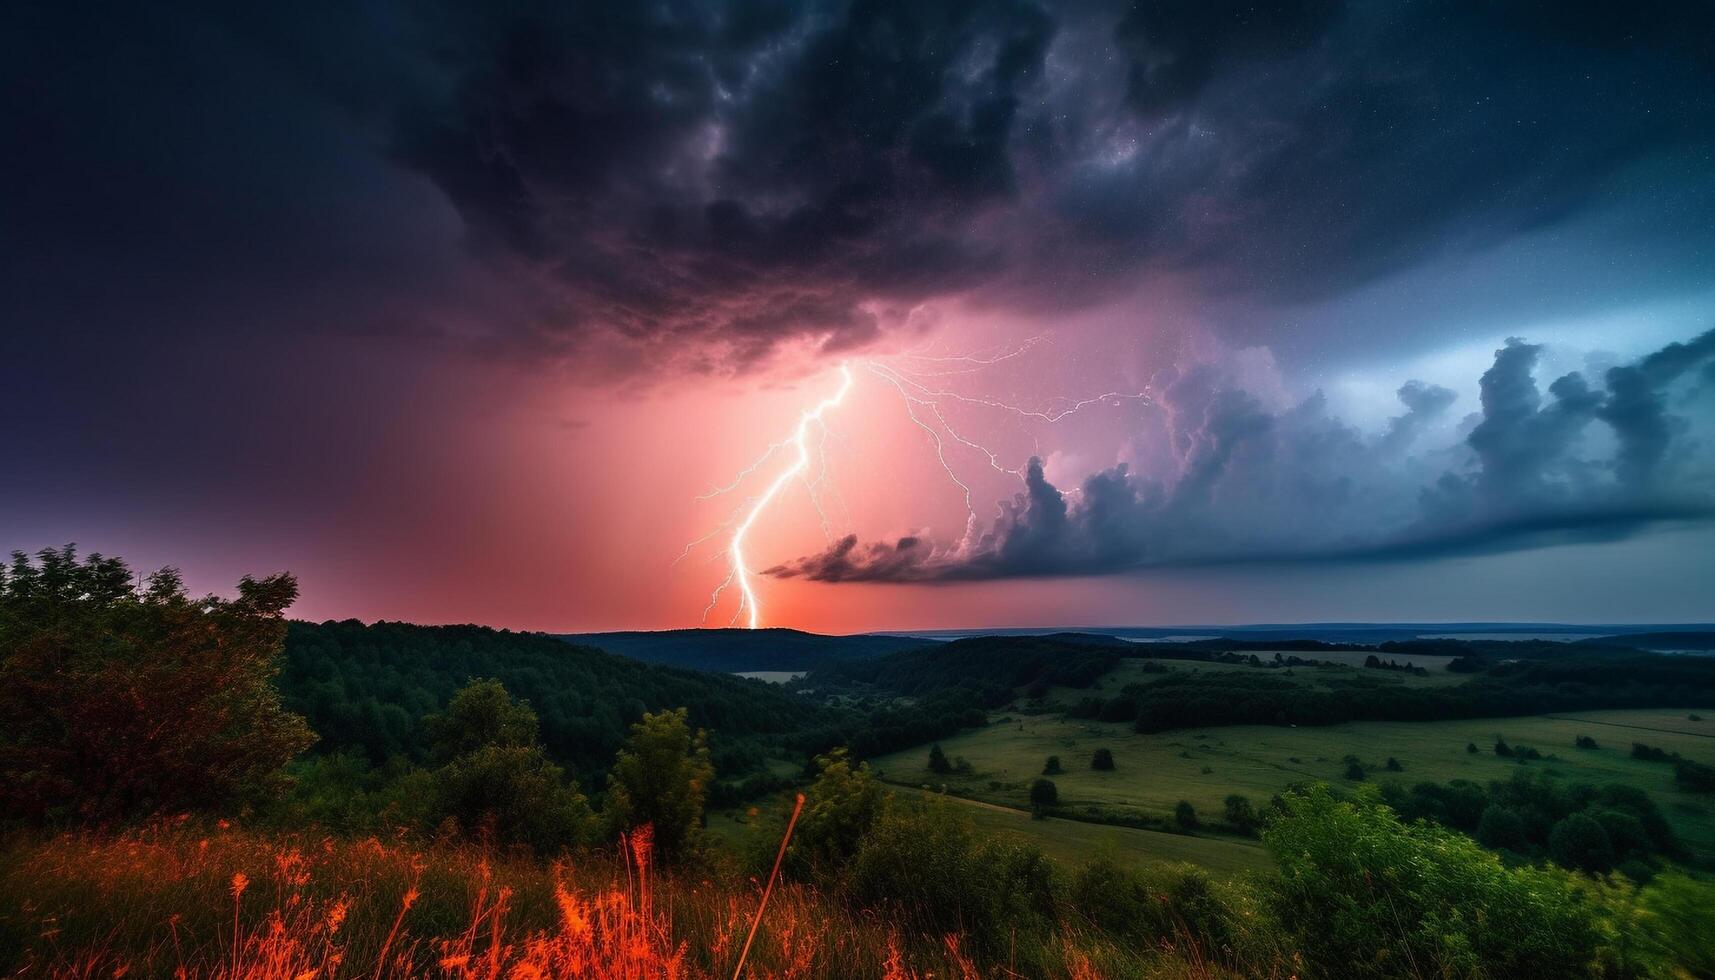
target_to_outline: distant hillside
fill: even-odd
[[[916,637],[873,635],[829,636],[782,628],[758,629],[693,629],[596,633],[563,635],[558,638],[644,662],[726,673],[762,671],[806,671],[820,665],[876,657],[902,650],[924,647],[930,642]]]
[[[879,658],[845,661],[812,671],[805,684],[817,690],[874,690],[921,698],[948,690],[968,691],[985,705],[998,705],[1011,699],[1016,689],[1033,685],[1086,687],[1118,664],[1136,646],[1106,637],[1067,633],[1039,637],[993,636],[962,639],[930,647],[895,652]]]
[[[1600,642],[1605,645],[1657,651],[1715,651],[1715,630],[1696,631],[1651,632],[1603,638]]]
[[[421,760],[426,748],[421,717],[441,710],[457,689],[475,678],[498,678],[512,694],[527,700],[540,717],[542,741],[593,790],[631,725],[644,711],[687,706],[692,724],[712,730],[717,766],[724,775],[758,770],[766,753],[785,751],[796,757],[827,744],[830,713],[773,686],[726,676],[643,663],[545,635],[467,626],[429,627],[398,623],[344,622],[290,622],[280,686],[287,707],[306,716],[319,736],[318,751],[359,750],[377,764],[395,755]]]

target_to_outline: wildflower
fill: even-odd
[[[249,884],[249,878],[242,872],[235,872],[231,881],[231,888],[232,894],[235,900],[239,899]]]

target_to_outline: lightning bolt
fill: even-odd
[[[745,538],[758,519],[785,487],[808,468],[811,458],[808,436],[812,426],[822,427],[825,415],[843,402],[853,385],[853,374],[848,364],[842,363],[838,369],[841,381],[836,392],[802,413],[791,437],[783,445],[797,451],[794,460],[771,481],[761,494],[751,501],[748,510],[735,528],[728,544],[729,576],[715,589],[704,617],[713,610],[727,586],[736,584],[740,594],[738,613],[748,613],[748,627],[755,630],[760,625],[761,613],[744,555]],[[760,466],[776,450],[772,448],[751,470]]]
[[[700,502],[733,493],[783,453],[791,458],[759,494],[744,501],[719,526],[684,546],[674,565],[703,544],[731,530],[724,552],[728,573],[712,591],[701,620],[706,623],[730,588],[739,594],[729,626],[744,619],[752,630],[762,623],[762,612],[745,554],[747,536],[787,487],[797,480],[802,480],[826,540],[833,540],[833,528],[822,496],[831,490],[845,509],[838,487],[829,481],[828,445],[832,431],[827,417],[845,402],[854,385],[854,367],[876,376],[898,397],[909,421],[924,433],[943,472],[962,495],[967,513],[966,540],[980,530],[971,483],[962,477],[948,453],[960,447],[981,455],[992,471],[1022,479],[1023,467],[1007,467],[998,453],[955,428],[948,414],[949,403],[969,409],[988,409],[1010,416],[1013,424],[1057,423],[1096,406],[1116,407],[1128,401],[1148,402],[1149,392],[1112,391],[1085,398],[1055,397],[1038,407],[1026,407],[1002,400],[953,391],[928,380],[977,373],[993,365],[1020,357],[1046,342],[1041,336],[1015,346],[971,354],[932,354],[921,348],[887,358],[842,362],[837,369],[838,385],[834,393],[801,412],[789,436],[774,443],[726,484],[696,496]]]

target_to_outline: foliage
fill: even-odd
[[[952,772],[952,766],[942,747],[938,742],[931,746],[928,755],[927,769],[931,772],[938,774],[947,774]]]
[[[1056,913],[1056,885],[1052,866],[1040,851],[1002,839],[986,839],[946,801],[930,800],[920,804],[899,804],[889,808],[864,838],[843,883],[846,897],[858,906],[882,912],[915,930],[932,934],[961,933],[969,936],[976,947],[992,953],[1003,949],[1009,934],[1041,930]]]
[[[1114,757],[1110,748],[1097,748],[1092,755],[1091,768],[1098,771],[1113,771],[1116,767]]]
[[[426,716],[423,721],[432,757],[443,762],[485,747],[510,748],[536,745],[538,741],[538,718],[527,703],[514,699],[498,680],[484,679],[471,682],[456,693],[442,712]]]
[[[1237,832],[1248,835],[1255,833],[1259,824],[1256,813],[1249,799],[1239,794],[1229,794],[1224,801],[1223,815],[1226,822]]]
[[[1422,824],[1405,826],[1391,810],[1368,798],[1342,802],[1320,787],[1284,798],[1284,812],[1263,835],[1279,864],[1279,876],[1269,884],[1281,922],[1317,975],[1350,977],[1487,976],[1559,978],[1590,973],[1601,941],[1601,911],[1571,877],[1552,869],[1508,868],[1463,835]]]
[[[189,598],[175,570],[159,570],[139,588],[125,562],[95,554],[80,561],[70,545],[29,557],[15,552],[9,569],[0,570],[0,812],[38,822],[72,819],[105,821],[185,809],[223,809],[270,794],[283,765],[314,739],[303,719],[283,708],[273,684],[286,627],[283,613],[297,597],[297,583],[287,574],[240,580],[237,599]]]
[[[1591,872],[1603,872],[1612,868],[1615,860],[1614,848],[1603,826],[1594,818],[1583,813],[1574,813],[1557,823],[1549,835],[1548,847],[1554,861],[1564,867]]]
[[[816,759],[817,777],[805,793],[806,801],[788,852],[789,870],[797,877],[827,880],[835,877],[856,854],[869,831],[881,817],[891,798],[867,764],[853,765],[845,749],[837,749]]]
[[[1034,811],[1040,815],[1058,804],[1059,800],[1057,787],[1054,782],[1045,778],[1038,778],[1032,782],[1029,793],[1029,800]]]
[[[1503,850],[1531,859],[1547,857],[1572,869],[1606,870],[1625,860],[1685,856],[1685,850],[1653,800],[1645,792],[1622,785],[1596,786],[1584,783],[1563,783],[1546,772],[1517,772],[1508,780],[1493,782],[1486,788],[1462,779],[1444,785],[1422,782],[1406,790],[1393,784],[1382,789],[1382,798],[1404,818],[1427,820],[1474,835],[1485,847]],[[1557,828],[1575,815],[1593,821],[1610,843],[1611,855],[1596,863],[1602,852],[1589,828],[1581,824],[1564,838],[1565,847],[1557,851],[1551,839]]]
[[[713,774],[705,732],[689,728],[687,710],[679,709],[644,714],[619,754],[609,775],[605,812],[610,834],[647,825],[653,826],[655,844],[666,858],[681,857],[693,846],[700,832],[707,789]]]
[[[972,695],[980,706],[994,707],[1012,700],[1016,691],[1039,682],[1051,686],[1087,688],[1120,662],[1121,644],[1073,638],[990,636],[964,639],[864,660],[849,660],[814,669],[803,683],[818,690],[878,690],[909,697],[924,697],[959,690]]]
[[[563,770],[548,759],[540,746],[488,745],[460,754],[435,773],[435,815],[451,820],[460,832],[476,840],[501,846],[522,845],[545,855],[577,846],[588,839],[593,819],[586,800],[574,785],[568,785]]]
[[[1058,775],[1064,772],[1059,755],[1052,755],[1047,757],[1042,773],[1045,776]]]
[[[539,737],[549,757],[594,788],[603,785],[605,772],[635,722],[646,712],[686,706],[691,725],[712,730],[711,757],[724,778],[765,772],[769,757],[785,754],[801,760],[838,743],[868,723],[858,712],[818,706],[771,685],[730,676],[646,664],[542,635],[469,626],[427,627],[388,622],[373,624],[291,622],[286,641],[286,666],[278,681],[287,707],[306,716],[321,739],[317,751],[361,753],[378,768],[399,757],[417,763],[438,762],[429,718],[443,711],[456,692],[474,678],[490,678],[529,704],[539,720]]]
[[[1631,651],[1567,654],[1562,646],[1559,657],[1499,663],[1462,684],[1437,686],[1363,685],[1333,690],[1296,683],[1272,671],[1174,671],[1129,687],[1119,696],[1128,711],[1135,705],[1135,730],[1146,734],[1178,729],[1250,724],[1322,726],[1362,720],[1419,721],[1518,716],[1604,708],[1679,706],[1689,698],[1715,698],[1715,658],[1657,655]],[[1095,718],[1106,704],[1098,702],[1090,713],[1075,709],[1069,713]]]
[[[1194,807],[1189,801],[1181,800],[1175,806],[1174,814],[1175,824],[1181,830],[1188,833],[1197,829],[1200,823]]]

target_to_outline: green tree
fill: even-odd
[[[1251,802],[1241,794],[1231,794],[1225,798],[1223,811],[1226,822],[1241,834],[1253,834],[1258,826],[1258,820]]]
[[[1520,854],[1529,854],[1531,847],[1525,822],[1513,809],[1497,804],[1491,804],[1483,810],[1476,834],[1477,841],[1490,850],[1505,850]]]
[[[443,762],[479,749],[491,747],[513,748],[538,745],[538,718],[528,703],[513,698],[498,680],[480,679],[469,683],[455,694],[443,712],[426,716],[423,720],[432,756]]]
[[[888,805],[890,796],[867,764],[852,765],[846,748],[836,748],[827,755],[816,757],[817,777],[805,793],[805,805],[788,852],[795,874],[832,878],[856,855],[866,835],[880,818]]]
[[[1046,815],[1046,811],[1058,804],[1057,786],[1054,782],[1045,778],[1038,778],[1030,785],[1029,798],[1034,815],[1040,817]]]
[[[538,720],[529,705],[512,697],[497,680],[476,680],[456,692],[443,712],[425,718],[424,724],[433,734],[433,750],[445,763],[433,773],[433,802],[427,821],[486,843],[504,846],[523,845],[541,853],[553,853],[588,841],[594,822],[587,800],[537,741]]]
[[[946,774],[952,772],[952,765],[940,744],[936,743],[931,746],[928,758],[928,770],[937,774]]]
[[[713,772],[705,731],[691,731],[686,709],[681,708],[645,714],[634,726],[609,775],[605,810],[610,830],[615,833],[651,824],[656,844],[662,856],[671,859],[685,855],[697,842],[708,788]]]
[[[1194,807],[1189,801],[1179,800],[1175,807],[1175,822],[1179,829],[1188,833],[1197,829],[1200,823]]]
[[[1110,749],[1106,748],[1099,748],[1094,751],[1091,763],[1091,768],[1098,771],[1112,771],[1116,768],[1114,757]]]
[[[1607,833],[1596,819],[1584,813],[1574,813],[1555,824],[1549,835],[1549,853],[1555,862],[1567,868],[1597,873],[1611,869],[1615,860],[1614,850]]]
[[[1059,755],[1052,755],[1047,758],[1043,769],[1042,774],[1046,776],[1063,774],[1064,770]]]
[[[540,746],[488,745],[457,756],[435,773],[436,813],[442,820],[452,819],[461,833],[495,845],[524,845],[541,854],[549,854],[587,842],[593,819],[586,798],[566,778],[562,768],[550,761]]]
[[[38,822],[72,818],[102,821],[159,812],[223,808],[270,794],[282,786],[281,767],[315,739],[304,719],[283,709],[275,685],[286,627],[284,613],[299,594],[290,574],[240,580],[237,598],[189,598],[175,569],[163,569],[138,586],[124,561],[95,554],[80,561],[71,545],[39,552],[34,561],[20,552],[0,575],[0,811]]]

